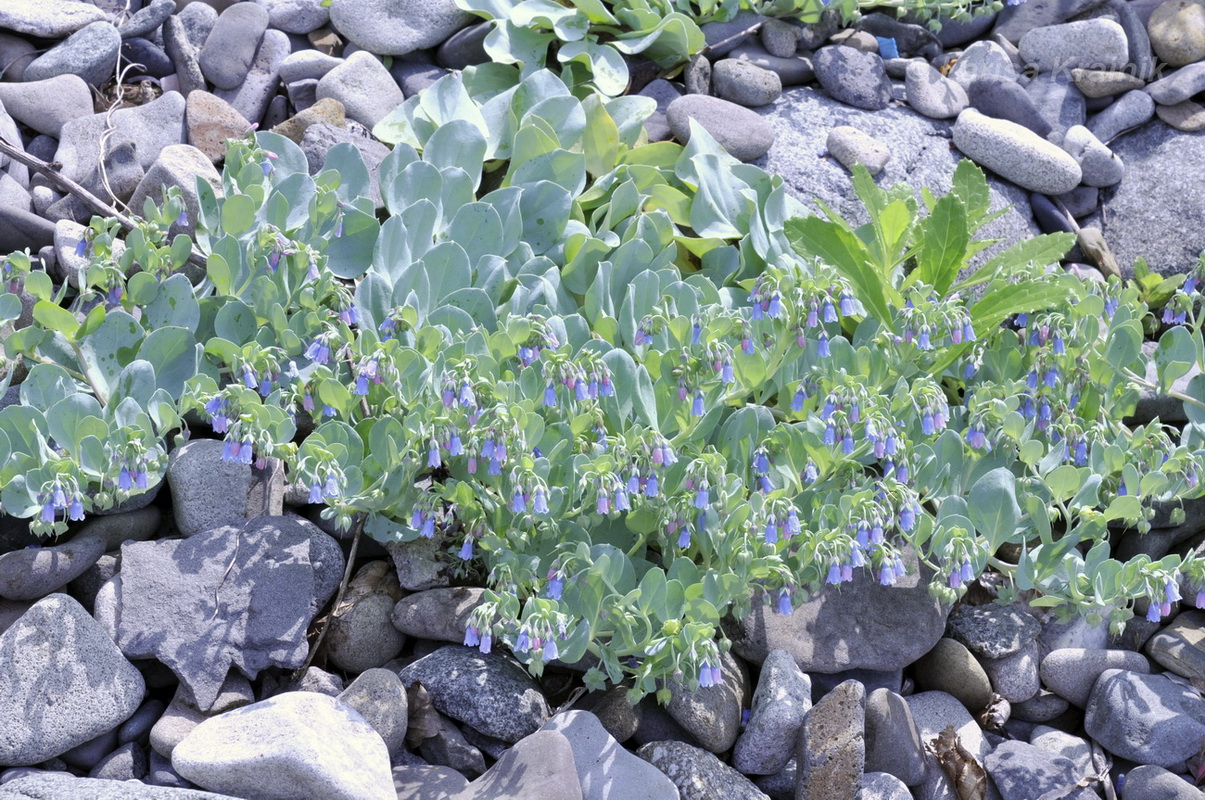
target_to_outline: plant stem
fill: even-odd
[[[352,575],[360,541],[367,514],[359,514],[352,528],[352,542],[346,562],[344,573],[330,611],[304,663],[294,675],[295,680],[300,678],[312,664],[323,644],[330,626],[331,620],[338,612],[342,603]]]
[[[1205,411],[1205,402],[1189,396],[1187,394],[1171,388],[1162,393],[1170,397],[1195,406]],[[1162,391],[1158,385],[1142,376],[1138,375],[1129,369],[1123,369],[1122,374],[1133,382],[1143,387],[1158,392]]]
[[[30,155],[0,136],[0,153],[8,156],[12,159],[45,176],[60,189],[81,199],[99,215],[114,218],[126,231],[133,231],[137,226],[135,220],[104,201],[78,183],[66,177],[59,172],[61,165],[47,162]],[[189,254],[188,263],[198,267],[203,273],[207,268],[207,257],[194,247]]]

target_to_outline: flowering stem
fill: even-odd
[[[1195,406],[1205,411],[1205,402],[1197,399],[1177,390],[1171,388],[1161,392],[1170,397]],[[1122,374],[1133,382],[1143,387],[1158,392],[1162,391],[1156,383],[1152,382],[1128,369],[1123,369]]]

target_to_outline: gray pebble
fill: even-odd
[[[773,103],[782,93],[782,82],[778,75],[772,71],[764,69],[746,61],[735,59],[724,59],[714,65],[712,75],[712,84],[715,95],[723,99],[751,108],[761,107]]]
[[[811,707],[811,682],[809,677],[799,669],[790,654],[782,650],[773,650],[766,658],[753,696],[750,716],[744,731],[737,740],[732,756],[732,765],[744,774],[770,775],[781,771],[792,754],[790,748],[782,746],[784,742],[794,741],[802,726],[804,717]]]
[[[803,56],[796,56],[788,58],[781,58],[771,55],[757,43],[746,43],[729,52],[729,58],[742,60],[771,71],[778,75],[784,87],[801,85],[814,81],[815,75],[811,60]]]
[[[872,176],[879,174],[891,158],[890,148],[880,141],[851,126],[838,126],[830,131],[826,141],[826,148],[830,154],[851,171],[856,164],[863,164]]]
[[[227,102],[237,110],[251,123],[257,123],[261,121],[275,92],[279,77],[279,65],[291,51],[288,35],[280,31],[269,29],[264,35],[250,70],[239,87],[232,89],[216,89],[214,94]]]
[[[1120,135],[1144,124],[1154,116],[1155,106],[1154,100],[1144,91],[1136,90],[1124,94],[1108,108],[1088,120],[1087,126],[1101,142],[1107,145]]]
[[[1038,135],[1044,137],[1051,131],[1052,126],[1041,114],[1030,95],[1015,80],[993,75],[976,78],[966,90],[970,105],[987,116],[1008,120],[1024,126]]]
[[[886,108],[891,99],[891,84],[885,72],[882,59],[875,53],[866,53],[847,46],[829,46],[818,51],[813,58],[813,66],[818,81],[830,96],[843,103],[862,109],[874,111]]]
[[[989,41],[979,41],[966,49],[948,73],[948,77],[967,89],[975,78],[988,75],[994,75],[1016,80],[1017,72],[1009,55],[998,43]]]
[[[158,78],[165,78],[175,74],[176,68],[169,56],[159,47],[147,39],[140,37],[128,37],[123,40],[121,51],[121,56],[124,61],[134,65],[131,76],[143,75]]]
[[[65,74],[75,74],[94,86],[99,86],[113,78],[118,55],[122,41],[121,36],[113,25],[107,22],[95,22],[81,29],[48,51],[26,67],[23,78],[27,81],[38,81]]]
[[[1082,175],[1079,165],[1064,151],[1018,124],[988,117],[968,108],[959,115],[953,130],[953,142],[962,152],[978,164],[991,170],[1020,187],[1045,194],[1057,195],[1071,190],[1080,183]]]
[[[1176,765],[1198,753],[1205,734],[1205,703],[1198,692],[1176,683],[1164,675],[1153,675],[1110,668],[1101,673],[1093,688],[1086,707],[1084,725],[1086,732],[1110,753],[1139,763],[1170,767]]]
[[[966,91],[962,85],[944,76],[935,68],[924,62],[911,62],[905,71],[905,83],[906,99],[909,105],[918,112],[933,119],[946,119],[955,117],[967,107],[968,99]]]
[[[1022,59],[1026,66],[1041,72],[1063,72],[1074,68],[1119,69],[1126,65],[1128,58],[1128,45],[1125,33],[1117,22],[1103,18],[1092,19],[1034,28],[1021,37],[1018,46]]]
[[[1149,673],[1151,669],[1149,661],[1142,654],[1125,650],[1090,650],[1078,648],[1067,648],[1053,651],[1043,658],[1040,668],[1041,679],[1047,688],[1080,708],[1086,705],[1098,677],[1107,669],[1122,669],[1130,672]]]
[[[768,152],[775,138],[774,130],[763,117],[748,109],[721,99],[702,95],[688,94],[672,102],[667,109],[667,122],[676,139],[684,144],[690,138],[690,121],[694,120],[700,125],[722,146],[737,159],[746,162],[755,160]]]
[[[760,41],[765,50],[772,55],[782,58],[789,58],[794,56],[800,39],[800,29],[784,20],[771,19],[764,23],[760,31]]]
[[[329,8],[320,0],[254,0],[267,9],[269,16],[269,25],[275,29],[294,34],[307,34],[327,24],[330,17]]]
[[[1115,185],[1121,181],[1125,173],[1125,166],[1118,157],[1084,126],[1075,126],[1068,130],[1064,138],[1063,147],[1080,165],[1082,173],[1082,182],[1087,186],[1104,188]]]
[[[1039,664],[1039,647],[1035,639],[1016,652],[998,659],[981,659],[981,663],[990,680],[994,691],[1010,703],[1021,703],[1033,697],[1040,691]]]
[[[685,70],[683,77],[687,94],[705,95],[711,95],[712,69],[710,61],[703,55],[699,53],[690,61]]]
[[[1145,90],[1155,102],[1164,105],[1175,105],[1185,101],[1205,90],[1205,63],[1197,63],[1179,68],[1167,76],[1147,86]]]
[[[239,2],[229,7],[219,16],[199,54],[199,63],[204,76],[219,89],[235,89],[243,83],[256,58],[256,54],[269,23],[269,15],[264,7],[252,2]]]
[[[319,81],[316,92],[316,99],[334,98],[342,103],[347,117],[361,123],[369,129],[405,100],[403,93],[388,71],[376,57],[362,50],[350,56],[341,64],[327,72]]]

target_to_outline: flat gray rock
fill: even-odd
[[[244,81],[253,64],[259,47],[269,23],[269,14],[263,6],[250,2],[239,2],[230,6],[219,16],[198,56],[198,62],[202,72],[209,81],[220,89],[234,89]]]
[[[137,710],[145,695],[145,682],[140,672],[126,660],[100,625],[71,597],[56,593],[36,603],[0,636],[0,766],[26,766],[46,761],[117,727]]]
[[[4,800],[66,800],[70,798],[87,798],[91,800],[229,800],[229,796],[203,791],[150,785],[134,781],[79,778],[60,772],[38,772],[20,776],[0,786],[0,797]]]
[[[998,43],[991,41],[979,41],[967,48],[948,72],[948,77],[967,89],[976,78],[987,76],[996,76],[1015,80],[1017,76],[1016,69],[1008,53]]]
[[[1040,690],[1039,666],[1040,660],[1038,643],[1035,639],[1015,653],[996,659],[981,658],[980,662],[989,678],[996,693],[1011,703],[1023,702],[1035,696]]]
[[[981,113],[991,117],[1008,120],[1024,126],[1038,135],[1044,137],[1050,132],[1052,125],[1040,112],[1030,94],[1017,81],[1004,77],[992,75],[979,77],[972,81],[967,92],[969,104]]]
[[[800,670],[789,653],[784,650],[773,650],[763,663],[756,690],[753,695],[749,719],[735,746],[732,756],[732,765],[745,775],[769,775],[781,771],[793,755],[792,749],[785,744],[795,741],[802,727],[805,716],[812,706],[811,678]]]
[[[1104,144],[1109,144],[1118,137],[1138,128],[1151,120],[1155,112],[1155,104],[1149,93],[1136,89],[1121,96],[1105,109],[1088,120],[1087,126]]]
[[[1147,86],[1145,90],[1156,103],[1163,105],[1175,105],[1188,100],[1199,93],[1205,90],[1205,63],[1199,63],[1186,66],[1174,71],[1169,75]]]
[[[342,103],[347,117],[356,121],[370,129],[405,100],[402,91],[389,72],[378,59],[369,52],[360,51],[351,55],[320,78],[317,85],[316,96],[318,100],[332,98]]]
[[[405,738],[408,726],[408,700],[405,688],[397,674],[390,670],[375,668],[363,672],[338,696],[339,700],[356,710],[376,731],[385,743],[391,760],[405,749]]]
[[[232,665],[252,678],[269,665],[293,670],[302,665],[308,651],[306,633],[312,616],[315,580],[309,532],[297,521],[283,517],[258,517],[241,527],[223,527],[183,540],[123,544],[117,642],[131,658],[156,658],[172,669],[189,688],[200,710],[210,709]]]
[[[551,716],[548,703],[535,682],[521,666],[501,655],[480,653],[476,649],[460,646],[445,646],[405,667],[399,675],[408,688],[415,683],[421,683],[431,696],[433,704],[440,712],[469,725],[481,733],[508,742],[516,742],[537,730]]]
[[[1029,31],[1035,28],[1058,24],[1102,5],[1105,0],[1033,0],[1014,6],[1007,6],[999,13],[993,33],[1001,35],[1015,44]]]
[[[1143,764],[1171,767],[1196,754],[1205,735],[1205,703],[1196,691],[1185,687],[1162,675],[1150,675],[1124,670],[1105,670],[1096,681],[1086,707],[1084,725],[1086,732],[1110,753]]]
[[[269,14],[269,24],[275,29],[294,34],[306,34],[328,24],[330,16],[329,8],[323,4],[322,0],[254,0],[266,8]]]
[[[1148,800],[1153,797],[1163,800],[1200,800],[1201,791],[1183,777],[1160,767],[1152,765],[1142,765],[1130,770],[1127,774],[1121,792],[1121,800]]]
[[[643,745],[636,751],[637,755],[652,764],[669,778],[677,788],[681,800],[714,800],[719,797],[728,800],[770,800],[767,796],[745,777],[721,761],[711,753],[680,741],[658,741]]]
[[[814,80],[815,74],[811,59],[801,55],[783,58],[772,55],[757,43],[746,43],[734,49],[728,54],[728,58],[746,61],[754,65],[773,72],[778,75],[783,87],[803,85]]]
[[[98,86],[115,77],[115,67],[122,40],[116,28],[108,21],[91,23],[73,34],[28,65],[23,73],[26,81],[39,81],[66,74],[77,75],[90,85]]]
[[[234,796],[281,800],[303,797],[319,800],[395,800],[388,750],[378,733],[351,707],[329,696],[308,692],[289,692],[208,719],[196,727],[172,752],[172,766],[187,779],[204,788]]]
[[[1101,212],[1086,219],[1080,224],[1099,227],[1122,268],[1123,277],[1131,277],[1134,259],[1145,258],[1153,270],[1162,274],[1177,274],[1191,270],[1205,246],[1205,228],[1184,223],[1205,215],[1205,184],[1194,178],[1205,170],[1205,136],[1177,131],[1161,122],[1154,122],[1111,143],[1109,148],[1126,164],[1127,176],[1103,202]],[[1108,142],[1097,128],[1089,125],[1101,141]],[[1148,97],[1143,92],[1133,92],[1126,96]]]
[[[247,518],[247,499],[253,483],[252,467],[235,461],[222,461],[223,441],[198,438],[172,451],[166,474],[167,481],[172,493],[174,516],[181,535],[187,537],[225,525],[239,525]]]
[[[69,0],[6,0],[0,6],[0,28],[22,34],[49,39],[58,39],[69,35],[92,23],[107,20],[107,15],[95,5]]]
[[[540,730],[558,732],[567,739],[572,750],[583,800],[677,800],[679,793],[674,784],[660,771],[626,750],[603,727],[596,716],[586,711],[570,710],[554,715]]]
[[[152,35],[176,11],[175,0],[153,0],[118,25],[118,30],[123,38],[141,37]]]
[[[1125,174],[1125,164],[1085,126],[1075,126],[1067,130],[1061,146],[1072,156],[1081,167],[1082,183],[1086,186],[1102,188],[1113,186],[1120,183]]]
[[[962,604],[950,616],[948,622],[949,635],[966,646],[974,654],[987,658],[1001,658],[1019,651],[1039,635],[1041,627],[1035,618],[1016,607],[999,605],[971,606]]]
[[[960,114],[953,130],[954,144],[966,155],[978,164],[1021,187],[1041,194],[1056,195],[1070,191],[1080,184],[1082,175],[1079,165],[1067,153],[1030,130],[1016,123],[983,115],[969,107]]]
[[[722,680],[717,686],[701,687],[692,692],[687,682],[671,679],[666,684],[673,694],[666,708],[670,716],[704,748],[715,753],[722,753],[731,749],[739,732],[742,709],[748,705],[749,688],[747,675],[742,666],[731,653],[722,653],[720,657]]]
[[[1065,757],[1053,754],[1042,748],[1019,741],[1005,741],[998,745],[985,759],[984,766],[1004,800],[1031,800],[1051,791],[1065,789],[1072,786],[1082,777],[1074,762]],[[1098,800],[1099,795],[1091,788],[1082,788],[1064,795],[1069,800]]]
[[[457,7],[454,0],[334,0],[330,7],[330,20],[335,29],[347,39],[366,51],[378,55],[403,55],[439,45],[457,31],[478,19]]]
[[[960,742],[980,763],[992,749],[980,727],[965,707],[953,696],[941,691],[929,691],[910,695],[905,698],[923,742],[930,743],[949,725],[953,725]]]
[[[716,96],[744,106],[753,108],[771,104],[782,94],[782,79],[774,72],[756,65],[746,60],[734,59],[722,59],[713,66],[712,77],[712,87]]]
[[[483,775],[454,796],[455,800],[525,800],[530,797],[544,800],[583,800],[583,792],[577,780],[573,749],[569,741],[560,733],[548,730],[531,734],[500,755],[498,761]]]
[[[765,155],[775,141],[775,133],[771,125],[754,111],[723,99],[700,94],[688,94],[670,102],[666,112],[667,122],[672,133],[683,145],[690,140],[690,121],[696,122],[735,158],[746,162],[755,160]]]

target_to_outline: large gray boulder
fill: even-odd
[[[804,672],[834,673],[852,669],[894,671],[914,662],[931,649],[943,633],[949,608],[930,598],[928,591],[929,574],[918,574],[915,553],[908,550],[905,560],[910,572],[892,587],[883,587],[870,573],[858,570],[852,582],[836,587],[825,586],[818,594],[789,614],[779,615],[755,597],[751,613],[739,622],[728,622],[725,627],[733,643],[733,651],[750,662],[761,664],[772,649],[787,650]]]
[[[1205,137],[1178,131],[1160,121],[1154,121],[1113,141],[1109,147],[1126,165],[1126,176],[1110,196],[1105,195],[1100,212],[1084,221],[1082,225],[1099,227],[1122,268],[1123,277],[1132,278],[1134,260],[1142,256],[1153,270],[1164,275],[1186,273],[1196,265],[1200,253],[1205,250],[1205,227],[1194,223],[1205,215],[1205,183],[1199,179],[1205,168]]]
[[[810,212],[819,213],[818,199],[857,226],[869,220],[855,194],[848,171],[833,159],[824,157],[829,130],[840,125],[855,127],[886,145],[894,155],[874,180],[884,189],[903,182],[913,187],[919,201],[921,188],[929,188],[937,197],[949,192],[954,171],[962,155],[951,147],[951,122],[930,119],[907,108],[893,106],[874,112],[859,110],[832,100],[816,89],[806,88],[786,89],[771,110],[759,110],[777,135],[767,155],[753,163],[783,178],[789,191]],[[971,262],[977,264],[1002,249],[1042,233],[1032,218],[1027,193],[1013,185],[989,176],[988,182],[992,211],[1012,206],[1009,211],[980,230],[980,237],[1001,239]],[[927,642],[930,648],[937,637]]]

